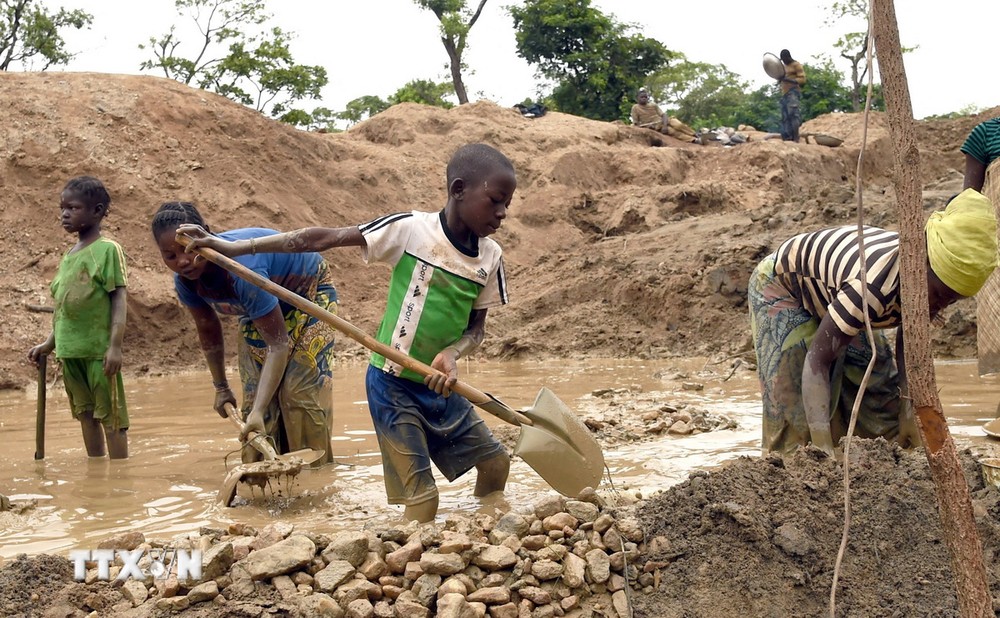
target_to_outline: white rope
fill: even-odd
[[[861,403],[877,357],[875,341],[868,310],[868,293],[867,268],[863,234],[864,226],[864,215],[862,193],[862,167],[866,146],[873,87],[872,51],[874,47],[872,36],[872,18],[870,4],[868,14],[867,50],[866,55],[868,80],[865,104],[862,138],[856,173],[856,183],[857,215],[862,305],[864,309],[864,319],[865,329],[871,350],[871,356],[853,405],[848,429],[844,444],[843,466],[844,476],[844,521],[842,537],[835,563],[830,593],[829,610],[829,618],[835,618],[836,602],[836,594],[840,571],[848,543],[851,517],[850,486],[850,448]]]

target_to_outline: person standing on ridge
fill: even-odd
[[[789,50],[783,49],[780,53],[780,58],[785,67],[785,74],[779,81],[783,93],[780,101],[781,117],[781,134],[784,141],[799,142],[799,128],[802,122],[800,105],[801,101],[801,88],[806,82],[806,77],[802,64],[792,58]]]

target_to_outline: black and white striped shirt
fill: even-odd
[[[776,279],[801,302],[808,312],[820,319],[829,313],[841,331],[852,336],[864,329],[864,314],[858,254],[858,231],[856,226],[844,226],[798,235],[784,242],[776,252],[775,271]],[[868,288],[868,312],[873,328],[896,327],[901,321],[899,282],[899,239],[897,233],[866,225],[864,233]]]

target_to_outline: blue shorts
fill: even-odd
[[[380,369],[369,365],[366,377],[366,387],[369,408],[381,450],[386,490],[389,504],[417,505],[435,497],[438,492],[431,469],[431,461],[450,482],[482,462],[507,452],[494,436],[466,398],[454,393],[446,398],[419,383],[387,374]]]

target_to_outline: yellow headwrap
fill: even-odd
[[[997,265],[997,228],[995,211],[990,200],[972,188],[965,190],[951,201],[944,210],[932,213],[925,227],[929,260],[932,270],[950,289],[966,297],[974,296],[984,284]]]

